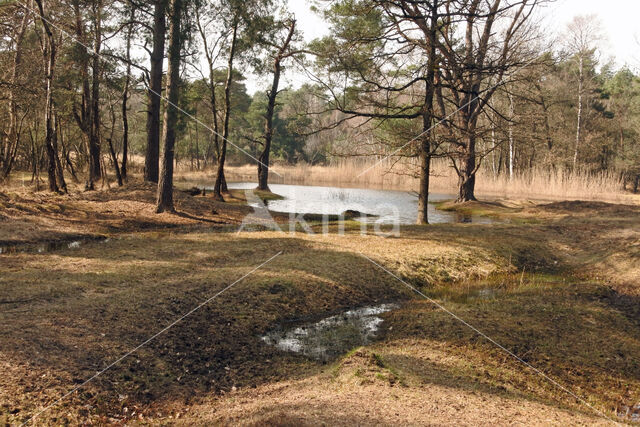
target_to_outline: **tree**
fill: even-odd
[[[131,82],[131,45],[133,36],[135,12],[135,8],[130,7],[129,22],[127,26],[127,29],[125,45],[126,72],[123,85],[121,110],[122,120],[122,130],[123,134],[122,139],[122,155],[121,172],[122,178],[125,182],[128,177],[128,161],[129,139],[128,105]]]
[[[60,192],[59,181],[65,188],[64,179],[58,166],[57,152],[55,142],[55,110],[53,98],[53,84],[54,80],[56,56],[57,52],[56,47],[56,41],[47,16],[46,17],[44,2],[43,0],[36,0],[43,31],[42,50],[44,63],[45,77],[45,144],[48,161],[48,178],[49,190],[53,192]]]
[[[583,128],[583,116],[586,78],[585,63],[590,60],[596,50],[596,45],[602,38],[600,30],[600,25],[595,15],[590,15],[586,16],[576,16],[568,26],[568,37],[567,44],[570,51],[574,56],[577,62],[577,82],[578,86],[577,93],[577,119],[573,161],[573,170],[577,166],[579,151],[581,143]]]
[[[434,108],[433,104],[436,88],[436,72],[439,62],[436,52],[441,15],[439,0],[433,0],[425,3],[421,6],[415,3],[405,1],[393,2],[383,2],[383,6],[388,14],[392,16],[396,28],[402,28],[403,21],[409,19],[423,37],[417,40],[412,37],[408,31],[404,29],[400,32],[406,42],[424,50],[427,69],[424,78],[424,103],[421,109],[422,131],[417,139],[420,143],[419,154],[419,178],[418,209],[417,224],[428,224],[428,209],[430,173],[434,135],[433,129],[434,115]]]
[[[614,126],[610,133],[610,137],[606,141],[616,141],[611,148],[615,155],[615,168],[621,171],[625,188],[629,184],[634,193],[638,192],[640,184],[640,78],[627,68],[623,68],[604,82],[604,87],[607,109],[612,112]]]
[[[30,14],[21,8],[16,11],[14,22],[15,22],[11,37],[14,50],[13,59],[9,83],[8,107],[9,113],[9,129],[0,148],[0,180],[6,179],[9,175],[12,169],[17,152],[20,138],[19,114],[18,99],[18,82],[23,60],[23,41],[30,19]]]
[[[269,58],[272,62],[272,70],[273,78],[271,87],[267,92],[267,103],[264,120],[263,148],[258,160],[258,189],[268,191],[269,158],[271,149],[271,145],[274,132],[274,126],[273,121],[277,97],[279,92],[279,88],[280,78],[284,61],[300,51],[290,48],[296,29],[296,23],[295,19],[288,19],[283,22],[278,22],[276,25],[283,28],[285,32],[284,38],[279,41],[272,41],[268,40],[264,42],[275,52],[268,54]]]
[[[75,46],[78,57],[78,62],[81,69],[82,85],[82,96],[79,113],[74,105],[74,116],[78,125],[83,132],[88,149],[88,157],[89,170],[86,188],[92,191],[95,187],[95,182],[101,177],[100,154],[100,95],[101,61],[100,53],[102,41],[102,17],[103,9],[102,0],[92,0],[90,17],[93,31],[93,43],[89,42],[85,24],[84,15],[79,0],[73,0],[75,35],[79,43]],[[86,50],[85,46],[91,46],[92,54]],[[91,67],[91,74],[88,72]]]
[[[150,64],[147,115],[147,141],[145,159],[145,170],[144,175],[145,181],[158,183],[159,154],[160,136],[160,123],[163,68],[165,43],[166,29],[166,20],[165,16],[166,0],[154,0],[154,4],[152,35],[152,41],[153,45],[150,57]]]
[[[217,15],[215,10],[202,10],[202,7],[195,7],[196,19],[196,23],[202,44],[208,69],[206,76],[202,73],[207,85],[209,93],[209,100],[213,126],[212,136],[215,148],[216,160],[220,159],[221,154],[220,139],[221,135],[220,131],[218,107],[218,96],[217,91],[219,84],[216,74],[216,62],[222,52],[220,48],[223,43],[226,36],[225,32],[214,33],[213,29],[209,30],[209,26],[217,24],[216,19]],[[210,37],[211,32],[215,34],[213,40]],[[205,162],[209,159],[205,158]]]
[[[91,113],[92,118],[91,123],[93,127],[91,134],[89,148],[90,161],[89,188],[93,189],[95,180],[101,177],[101,170],[100,137],[101,131],[100,126],[100,87],[102,59],[100,54],[102,43],[102,22],[103,4],[102,0],[93,0],[92,5],[92,17],[94,36],[94,40],[92,60]]]
[[[183,37],[181,31],[183,0],[171,0],[169,13],[170,15],[168,60],[169,66],[166,82],[167,94],[167,105],[164,116],[163,135],[163,149],[162,164],[158,189],[157,206],[156,213],[175,212],[173,200],[173,180],[174,152],[176,135],[175,130],[178,119],[178,111],[177,104],[179,100],[178,85],[180,77],[181,52]]]
[[[221,145],[218,160],[216,176],[214,187],[214,197],[219,200],[223,200],[222,191],[226,190],[226,180],[224,176],[224,168],[227,151],[227,144],[229,133],[229,127],[231,108],[231,88],[233,81],[233,65],[237,49],[239,17],[234,17],[232,21],[231,30],[231,39],[228,56],[227,67],[227,76],[224,87],[224,104],[223,131]]]
[[[329,94],[333,107],[352,118],[364,118],[367,122],[378,121],[371,127],[379,128],[383,122],[421,120],[420,136],[402,140],[387,139],[386,145],[394,156],[418,157],[420,165],[418,174],[420,183],[418,223],[427,223],[430,165],[432,155],[437,147],[432,130],[434,116],[433,101],[435,93],[436,74],[439,58],[436,54],[436,41],[440,28],[442,2],[437,0],[421,2],[368,0],[334,2],[325,15],[332,25],[334,36],[315,42],[312,47],[319,59],[316,63],[328,72],[323,78],[318,78],[317,82],[323,85]],[[384,148],[382,153],[371,153],[386,157],[388,152]],[[411,143],[419,142],[417,149]]]
[[[265,30],[264,23],[269,21],[267,17],[271,17],[272,0],[253,0],[249,1],[231,0],[221,0],[218,13],[221,18],[221,24],[229,36],[226,45],[222,47],[226,52],[226,78],[224,84],[224,99],[222,123],[222,132],[219,155],[218,154],[216,177],[213,192],[214,199],[223,200],[222,194],[226,189],[226,180],[224,174],[224,169],[227,153],[227,144],[229,139],[232,105],[231,97],[235,73],[234,66],[237,60],[244,60],[243,55],[249,51],[259,38],[260,32]]]
[[[496,90],[503,84],[513,70],[529,64],[534,53],[528,51],[531,41],[531,33],[527,24],[535,8],[546,0],[472,0],[461,2],[450,0],[444,5],[448,12],[445,18],[445,25],[438,40],[438,50],[442,56],[442,64],[438,71],[438,103],[442,120],[449,133],[449,141],[453,148],[451,155],[452,164],[459,178],[457,202],[475,201],[475,188],[476,174],[480,165],[477,156],[476,144],[483,131],[479,126],[479,121]]]

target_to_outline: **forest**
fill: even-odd
[[[512,2],[489,9],[489,3],[445,1],[430,3],[359,1],[325,2],[316,8],[330,26],[330,35],[306,43],[296,20],[283,2],[185,1],[176,4],[97,1],[6,2],[2,7],[2,79],[0,173],[4,181],[15,171],[26,171],[38,188],[42,179],[51,191],[66,191],[68,180],[93,190],[104,174],[121,186],[132,172],[141,173],[146,181],[172,183],[172,168],[181,164],[192,170],[208,170],[217,178],[213,194],[220,199],[225,188],[224,164],[255,164],[261,190],[267,188],[270,162],[326,164],[344,157],[414,159],[410,173],[420,178],[421,200],[427,200],[430,159],[444,158],[459,178],[458,201],[474,200],[475,176],[480,167],[494,175],[518,176],[534,170],[543,174],[558,170],[612,175],[623,188],[637,192],[640,179],[639,116],[640,77],[629,67],[618,68],[598,47],[604,37],[596,16],[577,16],[564,31],[552,37],[536,24],[534,13],[545,6],[546,1]],[[285,69],[305,74],[308,82],[296,89],[281,83]],[[261,83],[254,94],[247,93],[246,79],[258,79]]]
[[[588,14],[587,0],[0,0],[0,425],[476,425],[481,424],[606,425],[640,421],[640,65],[613,55],[607,10],[622,18],[634,12],[635,0],[610,1],[601,14]],[[550,24],[563,3],[576,9],[561,27]],[[640,38],[628,42],[640,51]]]

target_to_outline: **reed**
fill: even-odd
[[[551,200],[597,200],[619,202],[636,202],[638,197],[624,192],[619,176],[610,172],[591,173],[584,171],[573,172],[564,170],[549,171],[538,168],[516,175],[511,178],[504,174],[497,175],[486,169],[482,169],[477,173],[476,189],[477,195],[504,198]],[[418,191],[418,181],[414,174],[418,166],[412,162],[397,163],[393,164],[387,161],[377,164],[373,161],[365,161],[353,159],[344,159],[328,165],[310,165],[302,163],[294,165],[273,165],[270,177],[270,183],[313,185],[323,185],[339,187],[358,187],[412,191]],[[457,175],[447,161],[440,159],[433,162],[430,186],[432,192],[445,193],[455,193],[457,189]],[[233,182],[239,181],[248,182],[256,181],[256,167],[251,165],[225,167],[228,181]],[[186,179],[190,174],[186,172],[181,175]]]

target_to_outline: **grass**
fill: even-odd
[[[283,383],[282,387],[262,386],[256,392],[246,391],[240,401],[222,398],[200,404],[188,422],[209,422],[228,423],[243,421],[258,424],[269,423],[279,407],[292,423],[323,422],[342,424],[373,422],[368,416],[373,409],[378,423],[466,423],[488,418],[500,422],[540,422],[556,424],[607,424],[593,417],[589,409],[533,371],[526,368],[428,302],[417,300],[385,316],[385,334],[381,341],[369,347],[355,349],[329,369],[330,382],[320,374],[309,379]],[[493,338],[597,408],[605,410],[611,417],[639,399],[639,367],[634,358],[639,349],[637,320],[618,306],[612,293],[600,284],[580,281],[567,282],[564,276],[545,275],[540,283],[533,274],[523,280],[520,275],[501,277],[505,292],[489,300],[469,298],[462,301],[440,300],[447,308],[487,333]],[[425,409],[425,400],[413,397],[420,394],[440,403],[440,407]],[[451,414],[446,410],[464,398],[464,411]],[[322,401],[323,412],[310,412],[308,405]],[[562,408],[572,408],[571,415],[555,413]],[[357,398],[349,399],[342,395],[346,389]],[[612,334],[602,334],[603,330],[616,331]],[[214,414],[206,414],[213,407],[217,408]],[[477,396],[482,396],[482,403],[476,402]],[[298,407],[294,402],[307,402]],[[553,416],[545,417],[552,410]]]
[[[634,204],[640,204],[640,196],[624,190],[619,174],[607,171],[595,172],[584,170],[570,171],[561,169],[553,170],[535,168],[511,177],[505,174],[496,175],[486,164],[477,172],[476,191],[477,196],[514,200],[582,200]],[[336,160],[327,165],[310,165],[305,163],[271,165],[270,184],[326,185],[340,187],[357,187],[417,191],[419,187],[416,173],[418,166],[415,160],[411,159],[398,162],[393,158],[380,162],[376,159],[347,158]],[[458,185],[458,178],[449,162],[443,159],[433,159],[429,190],[435,193],[456,194]],[[215,176],[214,170],[193,171],[186,165],[179,165],[176,169],[174,180],[179,187],[212,183]],[[230,182],[256,182],[256,165],[225,165],[226,178]],[[15,172],[11,178],[14,185],[30,188],[30,174]],[[141,169],[142,159],[134,156],[130,162],[134,170]],[[115,186],[113,177],[107,185]],[[266,200],[273,196],[265,194]],[[335,196],[340,197],[339,191]]]
[[[638,342],[637,325],[631,314],[618,311],[613,294],[600,284],[580,281],[567,282],[566,277],[558,277],[543,284],[522,283],[516,275],[506,290],[490,298],[479,298],[473,293],[465,300],[447,298],[447,307],[474,325],[478,325],[495,340],[513,351],[528,362],[577,393],[593,405],[613,412],[620,407],[638,400],[638,384],[640,365],[628,356],[637,351]],[[569,403],[573,401],[572,397],[552,385],[546,380],[506,357],[504,353],[426,302],[417,302],[412,308],[390,314],[389,324],[394,328],[387,336],[394,344],[381,346],[392,355],[404,346],[416,346],[417,352],[427,352],[437,344],[451,350],[455,357],[449,362],[454,373],[467,380],[460,381],[476,389],[489,388],[519,394],[529,394],[530,398]],[[402,367],[402,358],[395,358],[398,368]],[[414,370],[414,375],[425,375],[419,370]],[[393,364],[394,357],[386,357],[389,363]],[[602,335],[603,330],[613,331],[609,334]]]
[[[504,174],[497,176],[486,168],[481,168],[477,176],[476,191],[478,195],[514,199],[557,200],[598,200],[612,202],[638,203],[640,196],[636,196],[624,191],[619,177],[616,173],[604,172],[595,173],[580,170],[575,172],[561,170],[551,171],[536,169],[515,176],[511,178]],[[270,183],[344,186],[418,191],[418,182],[414,175],[417,168],[416,163],[396,163],[390,160],[377,163],[373,160],[343,159],[326,166],[300,163],[296,165],[273,165],[274,172],[270,177]],[[456,194],[458,179],[454,171],[446,161],[436,159],[433,163],[430,184],[431,191],[438,193]],[[255,165],[250,165],[225,167],[227,179],[231,181],[255,182]],[[212,176],[210,172],[197,172],[181,171],[179,175],[181,179],[196,181]]]
[[[20,423],[179,317],[282,250],[283,254],[38,418],[38,424],[117,423],[183,424],[280,423],[300,424],[439,423],[471,424],[488,418],[499,424],[516,421],[566,424],[606,422],[436,307],[412,294],[398,281],[362,257],[360,252],[386,267],[613,418],[640,400],[640,263],[640,208],[591,202],[481,206],[485,214],[503,215],[513,221],[490,225],[446,224],[404,227],[395,239],[360,234],[360,225],[347,221],[345,237],[336,233],[338,225],[332,224],[328,236],[269,232],[225,233],[215,224],[196,228],[197,219],[163,215],[161,220],[145,213],[154,196],[144,185],[135,184],[125,189],[87,195],[61,197],[8,192],[0,196],[1,229],[9,236],[19,223],[29,227],[32,240],[64,226],[92,233],[106,229],[113,240],[53,252],[0,255],[0,367],[0,421],[11,424]],[[294,319],[323,317],[338,310],[390,301],[404,301],[402,308],[386,314],[379,342],[352,351],[330,367],[269,347],[258,338],[264,332]],[[178,197],[180,207],[193,218],[238,220],[245,207],[240,203],[217,203],[203,197]],[[132,215],[132,223],[118,224],[121,215]]]
[[[282,196],[274,193],[270,191],[261,190],[257,190],[253,189],[253,194],[260,198],[264,202],[275,200],[282,200],[285,198]],[[246,202],[245,190],[237,190],[231,189],[229,192],[230,197],[241,202]]]
[[[230,226],[240,224],[245,216],[254,210],[247,206],[244,195],[240,190],[225,194],[226,202],[217,202],[211,197],[191,196],[181,191],[175,191],[174,197],[177,215],[165,214],[159,215],[155,213],[156,200],[155,187],[132,176],[128,185],[94,192],[83,192],[77,188],[73,189],[70,195],[54,195],[44,192],[33,192],[30,187],[23,188],[19,185],[6,187],[0,191],[0,245],[7,244],[65,240],[88,237],[95,235],[107,235],[144,230],[175,228],[207,229],[211,228],[226,229]],[[281,196],[266,192],[258,192],[259,197],[266,199],[276,199]],[[276,221],[288,221],[288,215],[274,214]]]

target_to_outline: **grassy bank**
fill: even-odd
[[[215,228],[221,230],[240,224],[245,216],[254,211],[246,203],[243,191],[235,191],[225,194],[225,202],[218,202],[207,196],[192,196],[185,192],[187,185],[174,193],[177,214],[155,214],[156,194],[154,185],[134,178],[125,186],[91,192],[83,192],[74,187],[69,195],[55,195],[45,192],[33,192],[31,187],[23,188],[17,185],[0,190],[0,245],[62,240],[71,240],[99,236],[110,236],[130,232],[173,229],[192,230]],[[257,196],[265,200],[281,197],[269,192],[257,192]],[[288,215],[275,215],[276,220],[288,221]]]
[[[216,204],[208,198],[178,195],[179,209],[193,217],[156,215],[146,211],[154,198],[151,190],[138,183],[125,189],[70,197],[40,195],[37,203],[21,194],[3,194],[0,226],[8,236],[18,223],[33,226],[30,240],[46,235],[45,223],[32,222],[41,215],[57,233],[62,223],[91,233],[107,231],[114,239],[51,252],[0,255],[0,367],[0,419],[7,423],[21,423],[163,328],[281,251],[279,256],[37,418],[39,424],[140,422],[153,424],[270,423],[441,423],[472,424],[483,418],[501,423],[590,424],[608,421],[430,303],[418,297],[360,254],[371,258],[560,383],[612,419],[640,401],[640,264],[640,207],[567,201],[545,205],[483,206],[484,212],[510,219],[508,223],[488,225],[448,224],[404,227],[397,238],[361,235],[359,226],[346,224],[347,235],[338,235],[335,224],[328,235],[272,232],[226,233],[223,225],[201,219],[236,222],[247,209],[240,202]],[[384,315],[386,321],[379,341],[326,365],[269,347],[258,337],[278,325],[295,325],[352,307],[398,300],[403,307]],[[140,215],[128,224],[115,222],[131,204]]]

